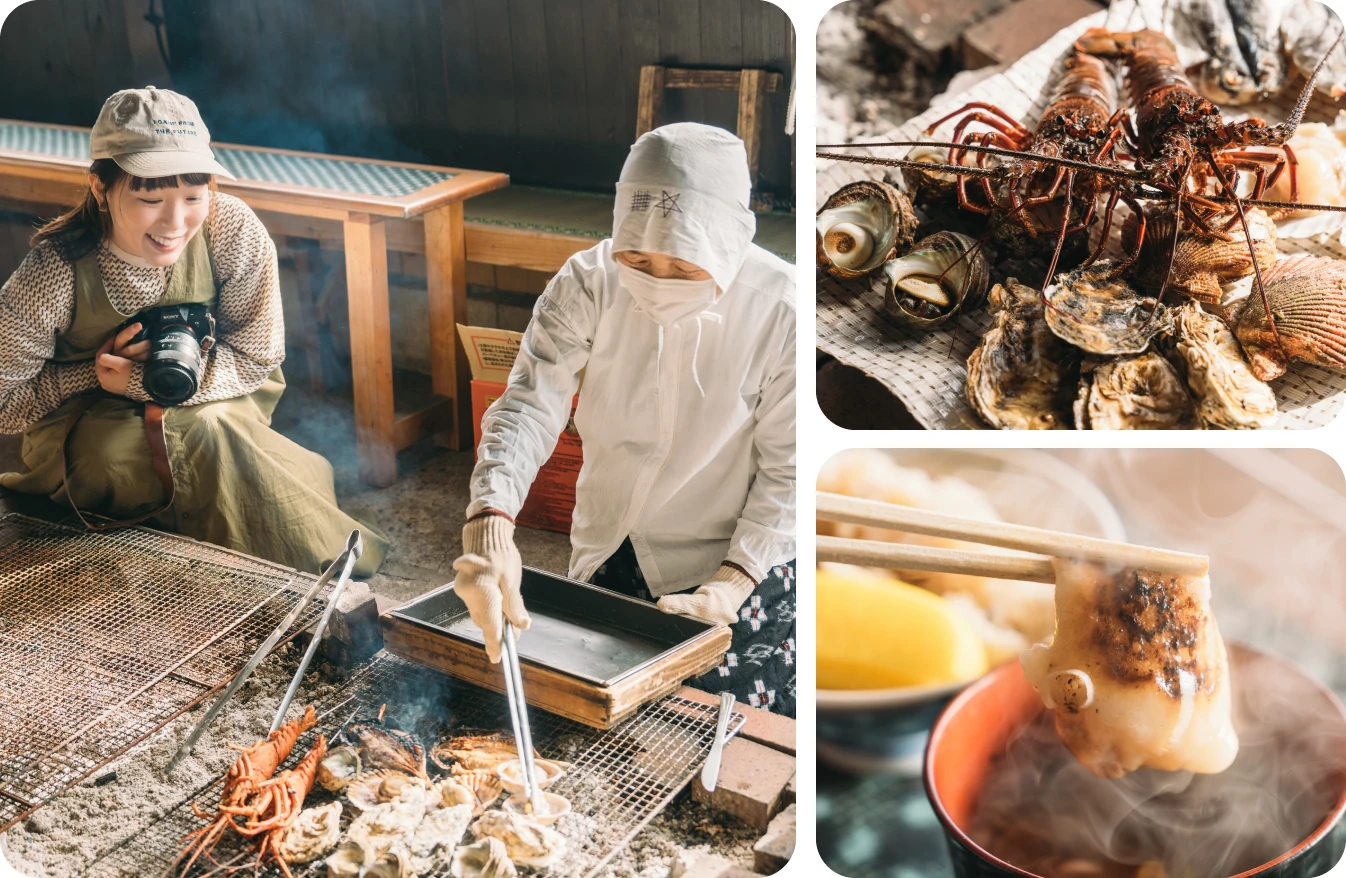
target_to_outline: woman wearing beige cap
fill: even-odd
[[[22,471],[0,475],[0,485],[73,505],[82,518],[91,511],[121,524],[145,520],[180,533],[301,569],[314,571],[340,551],[356,522],[338,509],[329,462],[270,429],[271,416],[283,389],[284,336],[275,246],[261,222],[242,201],[213,190],[216,176],[233,177],[213,156],[206,127],[192,101],[174,92],[152,88],[121,91],[108,98],[91,133],[89,187],[80,203],[42,227],[33,238],[33,249],[0,291],[0,431],[24,434]],[[165,314],[194,328],[170,344],[136,339],[143,326],[166,324]],[[366,548],[355,572],[367,576],[377,569],[388,547],[383,536],[363,526]]]

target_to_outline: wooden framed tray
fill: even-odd
[[[521,590],[533,624],[517,641],[525,692],[528,704],[600,729],[610,729],[642,705],[676,691],[684,680],[715,668],[731,643],[730,629],[692,618],[664,613],[653,604],[621,595],[578,581],[524,567]],[[489,689],[504,692],[504,680],[500,665],[488,662],[481,633],[451,583],[381,617],[385,648],[395,655]]]

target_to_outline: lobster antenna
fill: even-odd
[[[820,144],[815,149],[842,149],[868,147],[907,147],[930,146],[982,153],[1049,164],[1061,167],[1085,171],[1090,173],[1135,180],[1147,179],[1142,172],[1118,167],[1101,167],[1090,162],[1040,154],[1028,151],[1017,151],[994,147],[960,143],[928,141],[889,141],[885,142],[847,144]],[[837,153],[816,153],[819,157],[841,158]]]
[[[1328,212],[1346,212],[1346,206],[1340,205],[1328,205],[1294,202],[1272,201],[1259,199],[1239,198],[1236,202],[1249,206]],[[1207,196],[1207,200],[1219,205],[1235,205],[1235,200],[1216,196]]]
[[[1311,99],[1316,80],[1328,59],[1340,44],[1346,29],[1339,32],[1331,46],[1319,61],[1308,78],[1293,110],[1284,122],[1274,127],[1287,139],[1293,135],[1301,121]]]
[[[889,159],[867,156],[855,156],[832,153],[816,153],[817,157],[839,161],[879,166],[917,169],[931,171],[939,171],[975,177],[1004,178],[1007,174],[1007,169],[982,169],[971,166],[946,164],[900,159]]]

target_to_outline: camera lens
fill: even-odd
[[[166,406],[177,405],[191,398],[197,391],[202,356],[199,343],[190,328],[179,325],[169,327],[155,339],[145,363],[143,381],[146,392],[158,403]]]

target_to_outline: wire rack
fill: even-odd
[[[8,828],[67,787],[88,776],[229,681],[247,657],[289,611],[315,577],[192,540],[139,527],[99,534],[18,514],[0,516],[0,706],[0,801],[0,832]],[[316,600],[289,634],[303,630],[323,608]]]
[[[555,826],[568,838],[568,854],[549,874],[592,877],[642,830],[693,777],[711,751],[719,705],[709,706],[674,696],[641,708],[629,721],[604,732],[536,709],[529,714],[535,748],[542,757],[572,763],[566,774],[550,789],[571,801],[573,810]],[[320,720],[316,728],[302,737],[283,767],[295,765],[319,732],[331,739],[355,717],[371,718],[386,704],[385,722],[412,733],[429,748],[434,742],[453,735],[509,729],[508,705],[503,696],[459,681],[382,652],[319,706]],[[178,804],[162,818],[116,846],[91,865],[86,874],[98,878],[162,874],[175,861],[182,837],[203,824],[190,810],[193,803],[210,812],[218,805],[221,776]],[[232,837],[218,847],[215,858],[223,863],[245,851],[242,843]],[[292,867],[297,878],[324,876],[326,867],[320,862],[306,867]],[[331,795],[316,787],[304,802],[308,808],[331,801]],[[731,738],[745,723],[745,715],[734,712],[727,732]],[[429,873],[434,878],[447,878],[448,871]],[[273,868],[261,872],[269,877],[280,873]]]

